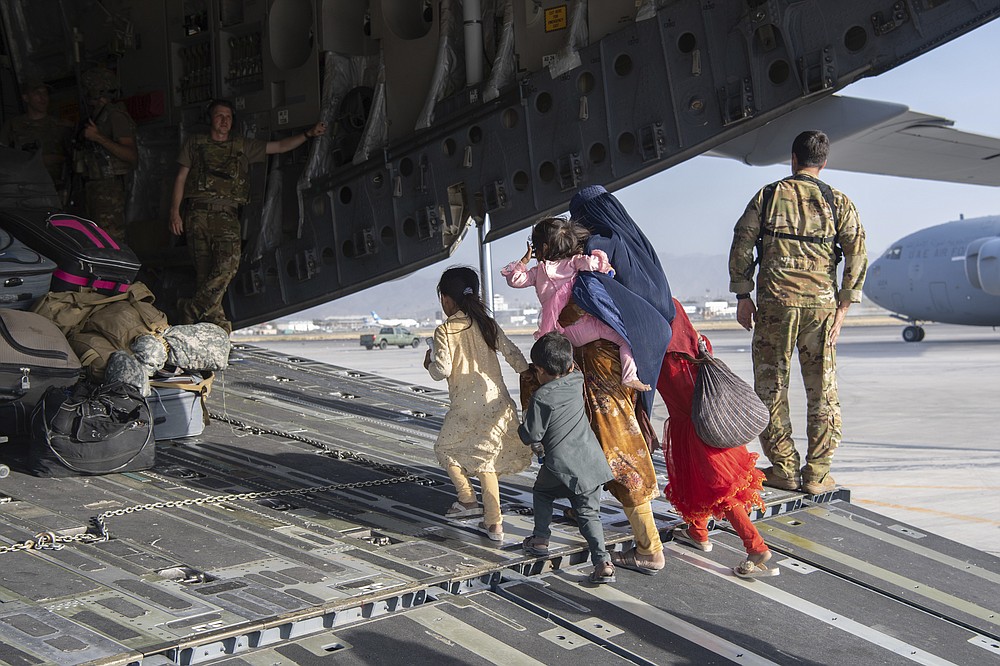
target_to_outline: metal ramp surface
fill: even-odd
[[[575,525],[557,522],[548,560],[526,558],[518,544],[531,531],[531,472],[502,480],[506,540],[499,548],[475,530],[475,521],[447,521],[441,516],[453,498],[451,485],[431,450],[446,407],[446,393],[251,347],[239,347],[209,400],[216,418],[201,437],[158,444],[158,466],[148,472],[68,479],[37,479],[15,469],[0,487],[0,663],[19,666],[43,664],[276,664],[405,662],[442,663],[1000,663],[997,613],[1000,570],[998,559],[852,506],[845,488],[816,499],[774,490],[758,522],[783,572],[779,577],[746,582],[728,573],[742,558],[740,541],[720,524],[711,554],[668,543],[668,568],[653,578],[619,570],[617,585],[594,588],[582,583],[587,553]],[[629,541],[627,520],[610,502],[602,509],[609,545]],[[653,509],[665,538],[679,519],[659,500]],[[111,538],[94,542],[99,515]]]

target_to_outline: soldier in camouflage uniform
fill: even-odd
[[[98,67],[84,72],[81,78],[92,112],[83,129],[83,135],[86,140],[83,149],[83,172],[86,215],[106,231],[118,242],[125,243],[126,227],[125,214],[126,194],[132,172],[138,162],[138,152],[135,140],[135,123],[121,104],[113,102],[118,88],[115,75],[106,68]]]
[[[793,142],[791,160],[793,176],[763,188],[752,199],[736,225],[729,260],[730,288],[738,298],[737,320],[749,331],[756,322],[752,347],[756,392],[770,411],[770,424],[760,437],[763,450],[773,466],[765,471],[767,485],[792,490],[800,488],[799,455],[795,448],[789,414],[788,393],[791,355],[797,349],[807,400],[807,426],[808,446],[805,466],[801,470],[801,488],[811,495],[834,489],[835,481],[829,473],[833,453],[841,440],[841,414],[837,388],[835,347],[849,304],[860,301],[867,268],[866,236],[853,203],[843,194],[818,181],[819,171],[826,166],[830,140],[821,131],[802,132]],[[761,264],[757,273],[757,306],[749,295],[754,287],[755,247]],[[842,251],[844,263],[842,283],[837,289],[837,265]]]
[[[7,121],[0,130],[0,145],[31,152],[41,152],[43,162],[62,200],[65,195],[68,172],[67,166],[72,134],[72,124],[49,114],[49,87],[40,79],[26,81],[23,89],[22,99],[25,104],[26,112]]]
[[[302,145],[308,139],[325,133],[327,125],[321,121],[305,132],[275,141],[266,141],[231,135],[234,110],[232,104],[224,100],[215,100],[209,106],[210,131],[208,135],[195,135],[186,140],[178,157],[179,169],[174,185],[170,217],[170,231],[177,236],[186,233],[195,269],[196,291],[192,299],[181,299],[178,304],[181,324],[207,322],[215,324],[231,333],[232,327],[222,306],[224,295],[239,266],[241,250],[240,206],[249,201],[249,164],[264,162],[266,155],[286,152]],[[180,205],[186,200],[186,214],[182,218]]]

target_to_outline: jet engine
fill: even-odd
[[[968,245],[966,252],[965,261],[966,274],[970,284],[990,295],[1000,295],[1000,237],[979,238]]]

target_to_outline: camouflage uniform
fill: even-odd
[[[766,214],[760,214],[766,187],[757,193],[736,225],[729,260],[730,290],[738,294],[753,291],[754,250],[761,237],[761,255],[757,281],[757,316],[752,347],[756,392],[771,412],[770,424],[760,437],[762,448],[778,475],[791,479],[798,478],[800,458],[794,444],[789,414],[788,393],[791,355],[797,347],[807,399],[807,426],[808,446],[805,466],[801,471],[803,482],[821,482],[829,471],[833,453],[841,440],[841,414],[837,389],[835,348],[827,343],[838,303],[860,302],[867,265],[865,233],[853,203],[843,194],[833,189],[837,220],[814,180],[803,180],[786,179],[777,183]],[[844,252],[844,273],[839,291],[837,287],[837,261],[833,237]],[[782,234],[812,237],[813,241],[784,238],[761,232],[762,222],[765,229]]]
[[[241,231],[238,208],[249,200],[249,165],[266,160],[266,141],[234,136],[223,142],[215,142],[206,135],[190,137],[182,147],[177,163],[190,168],[185,183],[184,197],[187,201],[185,228],[195,270],[197,287],[193,298],[179,300],[180,323],[210,322],[231,333],[232,327],[221,305],[227,289],[238,270],[241,251]]]
[[[97,143],[86,141],[83,158],[85,183],[84,190],[87,216],[95,222],[119,242],[124,242],[126,229],[125,214],[127,183],[133,169],[131,164],[114,156]],[[135,123],[121,104],[114,103],[103,106],[94,119],[95,125],[102,134],[116,141],[123,138],[135,138]]]
[[[65,190],[67,175],[66,163],[69,153],[72,130],[72,124],[50,115],[35,120],[30,118],[26,113],[7,120],[0,131],[0,145],[31,152],[41,151],[43,162],[50,175],[57,190],[61,192]]]

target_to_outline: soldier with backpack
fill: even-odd
[[[209,104],[208,113],[211,126],[209,134],[191,136],[185,142],[178,157],[179,168],[173,190],[169,229],[175,236],[186,233],[195,268],[196,292],[192,298],[179,300],[180,319],[178,323],[187,324],[206,322],[216,324],[231,333],[232,327],[222,307],[224,295],[239,266],[241,248],[240,207],[248,202],[250,189],[249,170],[251,164],[264,162],[267,155],[287,152],[326,132],[326,123],[320,122],[304,132],[278,140],[267,141],[232,135],[234,108],[228,100],[214,100]],[[186,200],[186,216],[181,216],[181,203]]]
[[[868,263],[864,231],[853,202],[818,179],[829,155],[829,139],[822,131],[812,130],[800,133],[793,141],[791,159],[792,176],[758,190],[736,225],[729,258],[730,290],[737,295],[737,320],[747,331],[755,327],[752,348],[756,392],[770,411],[770,423],[760,437],[762,448],[773,466],[765,470],[767,486],[816,494],[834,489],[835,481],[829,473],[833,454],[841,439],[841,413],[837,388],[835,346],[850,303],[860,301]],[[807,399],[807,463],[799,470],[800,458],[794,443],[789,413],[788,392],[791,357],[797,348]],[[843,277],[837,286],[838,262],[844,258]],[[751,298],[756,270],[757,303]]]

